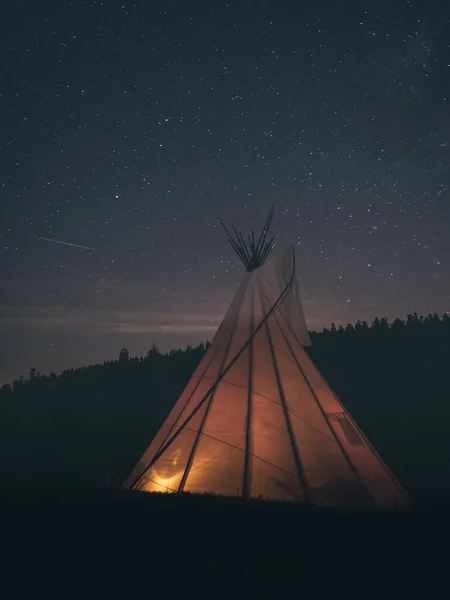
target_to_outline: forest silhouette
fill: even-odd
[[[128,350],[123,347],[117,360],[46,375],[31,369],[27,378],[19,378],[0,388],[0,466],[3,489],[39,489],[45,492],[63,490],[118,490],[176,401],[210,344],[203,344],[162,353],[154,345],[144,357],[130,357]],[[423,316],[415,313],[407,316],[406,320],[377,318],[370,323],[359,321],[354,325],[326,328],[319,332],[311,331],[312,346],[307,352],[374,446],[416,503],[427,505],[450,500],[450,401],[450,314]]]

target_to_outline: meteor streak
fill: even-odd
[[[52,239],[40,236],[38,239],[39,239],[55,243],[57,244],[61,244],[75,247],[87,250],[96,251],[97,251],[97,249],[90,247],[88,247],[81,245],[70,243],[54,239]]]

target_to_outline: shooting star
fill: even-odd
[[[90,247],[88,247],[81,245],[70,243],[54,239],[39,236],[41,237],[37,238],[39,239],[59,244],[71,246],[83,249],[93,251],[97,251],[97,249]]]

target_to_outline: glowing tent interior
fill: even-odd
[[[246,243],[233,226],[234,237],[224,225],[231,244],[248,270],[209,348],[181,396],[123,486],[144,491],[209,493],[228,496],[240,496],[304,502],[318,505],[398,507],[408,502],[408,496],[381,460],[309,358],[304,349],[310,342],[300,301],[293,249],[289,249],[274,260],[264,263],[272,247],[272,240],[266,243],[267,233],[274,214],[272,208],[260,238],[256,240],[253,232]]]

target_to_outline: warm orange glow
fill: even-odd
[[[181,456],[181,450],[177,449],[170,455],[169,460],[157,462],[151,469],[148,479],[146,478],[142,481],[141,488],[144,491],[155,491],[171,493],[177,490],[181,480],[184,469],[180,456]]]
[[[153,468],[153,472],[162,480],[169,480],[177,475],[177,471],[183,468],[182,467],[180,457],[181,453],[181,449],[176,449],[168,458],[167,460],[157,462]]]
[[[149,478],[143,478],[140,484],[139,488],[141,491],[152,492],[162,492],[171,493],[175,492],[178,486],[181,479],[181,472],[178,477],[167,478],[163,478],[154,472],[153,471]]]
[[[169,492],[174,488],[170,485],[171,479],[172,478],[164,479],[155,473],[152,483],[154,483],[159,488],[160,486],[166,489],[167,492]]]

